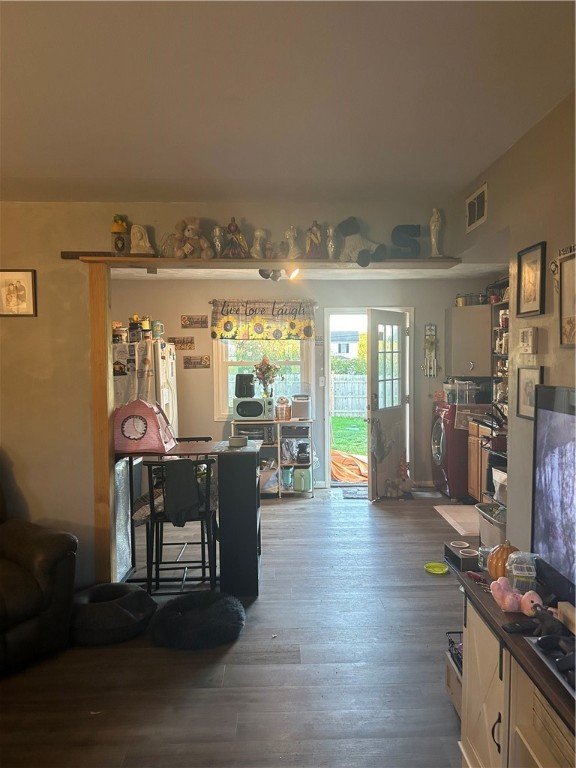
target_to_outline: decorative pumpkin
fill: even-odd
[[[492,579],[497,580],[498,578],[506,576],[506,565],[508,557],[512,552],[518,551],[517,547],[511,545],[510,541],[506,540],[503,544],[498,545],[491,550],[488,556],[487,563],[487,570]]]

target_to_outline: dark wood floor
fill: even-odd
[[[154,647],[146,635],[116,646],[77,647],[0,681],[0,767],[5,768],[377,768],[455,768],[461,764],[458,749],[459,721],[444,690],[445,632],[461,628],[462,600],[454,575],[432,576],[423,570],[424,562],[442,559],[442,543],[454,537],[455,532],[433,508],[434,500],[394,501],[372,504],[364,500],[342,500],[340,490],[318,491],[314,499],[265,501],[263,512],[263,561],[260,597],[246,608],[247,623],[237,643],[207,652],[176,651]]]

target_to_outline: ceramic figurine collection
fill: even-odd
[[[373,242],[362,234],[359,221],[354,217],[349,217],[335,226],[321,226],[316,219],[303,232],[291,224],[284,233],[284,239],[279,243],[272,242],[264,228],[254,228],[250,245],[245,232],[233,216],[226,226],[216,225],[211,232],[211,241],[203,231],[201,220],[197,217],[186,217],[175,224],[175,231],[165,236],[160,244],[159,257],[166,258],[201,260],[220,259],[241,260],[245,259],[268,260],[331,260],[354,263],[366,268],[370,263],[390,259],[419,258],[421,249],[419,239],[422,235],[431,237],[431,257],[440,257],[439,242],[441,219],[438,209],[434,209],[429,228],[423,228],[419,225],[397,225],[391,233],[392,247]],[[130,254],[156,255],[145,226],[138,224],[129,225],[127,217],[117,214],[113,219],[111,230],[113,254],[118,256]]]

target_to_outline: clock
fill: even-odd
[[[146,434],[148,427],[147,421],[143,416],[137,415],[129,415],[121,422],[121,432],[124,437],[130,440],[141,440]]]

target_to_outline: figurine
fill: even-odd
[[[250,251],[252,258],[261,260],[264,259],[263,247],[264,245],[266,234],[263,229],[256,229],[254,233],[254,239],[252,247]]]
[[[130,231],[131,243],[130,253],[135,254],[153,254],[154,252],[149,240],[145,227],[138,224],[133,224]]]
[[[225,231],[223,227],[215,226],[212,232],[213,238],[213,242],[215,253],[217,258],[221,257],[223,250],[225,246]]]
[[[214,257],[214,252],[206,238],[202,235],[200,227],[200,219],[195,217],[183,219],[174,226],[178,233],[175,237],[174,242],[174,256],[178,259],[210,259]]]
[[[129,252],[129,247],[128,225],[125,217],[121,215],[114,215],[111,227],[112,252],[116,255],[124,255]]]
[[[224,248],[222,254],[222,258],[239,259],[243,259],[249,257],[249,249],[245,238],[237,224],[235,218],[232,216],[230,222],[227,227],[228,242]]]
[[[322,240],[321,229],[316,220],[314,220],[311,226],[307,229],[306,234],[305,245],[306,257],[309,259],[321,259],[323,255],[322,252]]]
[[[437,208],[434,208],[430,223],[431,249],[431,257],[442,257],[442,255],[439,251],[439,235],[442,221],[440,214]]]
[[[329,260],[333,260],[336,258],[337,244],[336,238],[335,231],[334,227],[327,227],[327,243],[326,241],[328,256]]]
[[[290,226],[288,230],[285,233],[285,237],[287,241],[288,249],[286,256],[287,259],[294,260],[299,258],[303,255],[300,247],[296,241],[297,235],[297,231],[294,226]]]

